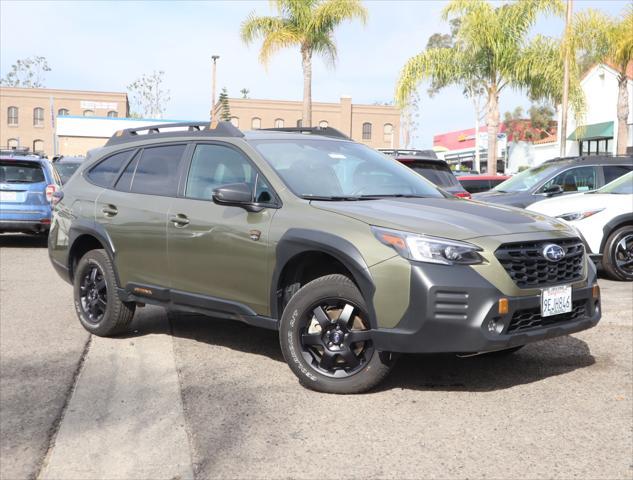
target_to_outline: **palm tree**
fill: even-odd
[[[629,103],[627,85],[627,70],[633,62],[633,5],[629,4],[623,16],[619,18],[613,18],[595,10],[590,10],[577,14],[574,23],[574,37],[576,45],[581,45],[583,49],[594,62],[606,62],[618,72],[618,91],[617,108],[618,128],[616,152],[620,156],[626,154],[628,139],[627,119],[629,115]]]
[[[282,48],[298,46],[301,54],[304,80],[302,126],[311,126],[311,98],[312,58],[314,53],[322,55],[329,64],[334,65],[337,55],[337,51],[333,36],[334,28],[346,20],[360,19],[364,24],[368,14],[360,0],[275,0],[274,4],[279,16],[256,17],[252,12],[241,25],[241,37],[246,44],[250,44],[257,38],[263,39],[259,57],[262,64],[267,65],[270,56]]]
[[[401,106],[405,104],[411,93],[422,80],[430,80],[433,85],[440,88],[450,85],[457,85],[465,88],[473,84],[482,86],[486,95],[489,170],[497,167],[492,161],[496,158],[499,123],[499,95],[505,88],[523,89],[534,99],[560,100],[562,89],[562,66],[561,45],[559,41],[538,35],[529,39],[530,31],[540,13],[562,14],[564,4],[559,0],[523,0],[495,8],[487,0],[451,0],[444,9],[443,16],[445,20],[456,17],[460,18],[460,25],[454,45],[449,48],[430,48],[408,60],[401,72],[396,89],[396,98]],[[577,75],[571,75],[570,98],[575,111],[582,112],[582,93],[579,87]]]

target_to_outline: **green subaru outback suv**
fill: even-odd
[[[576,231],[562,222],[535,213],[451,197],[405,166],[329,128],[260,130],[244,133],[224,121],[213,128],[199,124],[176,125],[119,131],[101,148],[93,151],[61,192],[57,192],[49,242],[49,256],[60,275],[74,286],[75,308],[82,326],[95,335],[110,336],[124,331],[132,319],[136,306],[148,303],[232,319],[278,331],[284,358],[304,386],[324,392],[349,393],[369,390],[388,374],[399,352],[510,353],[530,342],[576,332],[596,325],[600,317],[600,301],[595,270]]]

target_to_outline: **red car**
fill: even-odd
[[[388,150],[380,149],[382,153],[392,156],[396,160],[410,168],[445,191],[455,196],[463,198],[471,198],[471,194],[463,188],[445,161],[437,158],[434,151],[416,150]]]
[[[499,175],[469,175],[465,176],[458,176],[457,179],[461,184],[465,190],[471,194],[483,192],[487,191],[493,188],[509,178],[511,176]]]

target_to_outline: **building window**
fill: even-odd
[[[33,151],[34,153],[43,152],[44,150],[44,141],[39,139],[33,141]]]
[[[84,110],[83,112],[83,116],[87,117],[94,116],[94,111],[92,110]]]
[[[7,119],[8,125],[18,125],[18,107],[10,106],[12,107],[8,107],[7,112]]]
[[[36,107],[33,111],[33,125],[36,126],[43,126],[44,122],[44,109],[40,107]]]
[[[239,128],[239,118],[237,117],[231,117],[230,122],[231,120],[232,125],[236,127],[237,128]]]
[[[383,141],[386,143],[390,144],[390,146],[392,146],[393,138],[393,125],[389,123],[388,123],[384,125],[383,132]]]
[[[296,127],[301,128],[302,126],[302,119],[298,119],[300,120],[297,120],[296,125]]]
[[[19,140],[15,138],[12,138],[8,139],[8,148],[11,149],[17,149],[19,146]]]
[[[62,116],[69,115],[69,110],[64,108],[62,108],[58,110],[58,116]]]
[[[362,124],[362,139],[365,140],[369,140],[371,139],[372,131],[372,124],[367,122]]]
[[[327,128],[329,125],[327,121],[323,120],[319,122],[319,127],[323,128]]]
[[[274,123],[275,128],[283,128],[284,126],[284,120],[282,119],[276,119]]]
[[[607,139],[584,140],[579,142],[579,154],[583,156],[594,155],[598,155],[611,154],[613,146],[613,141],[612,137]]]
[[[118,116],[118,112],[114,111],[108,111],[107,116],[108,117],[113,118],[117,118]]]
[[[254,129],[260,129],[261,127],[261,119],[258,117],[253,117],[251,123],[251,128]]]

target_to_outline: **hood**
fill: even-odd
[[[541,232],[563,232],[575,235],[575,231],[564,223],[536,213],[505,206],[488,204],[454,198],[403,198],[343,202],[311,201],[313,207],[347,216],[364,222],[371,225],[459,240],[465,240],[478,237]]]
[[[631,195],[622,195],[603,193],[581,193],[561,196],[537,202],[528,207],[530,210],[550,216],[555,216],[570,213],[593,210],[602,208],[619,207],[624,210],[631,205]]]
[[[529,192],[498,192],[494,190],[488,190],[490,191],[478,193],[473,195],[472,198],[479,201],[524,208],[535,200]]]

